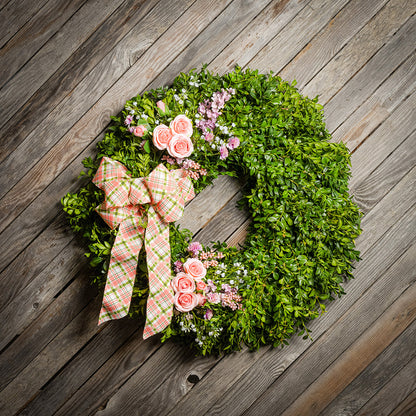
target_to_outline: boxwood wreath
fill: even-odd
[[[360,258],[354,240],[360,233],[360,210],[350,199],[348,187],[350,157],[345,144],[329,142],[330,136],[323,119],[323,108],[316,99],[304,98],[296,88],[273,74],[260,74],[255,70],[238,68],[223,76],[212,74],[205,67],[178,75],[171,86],[148,91],[129,100],[120,115],[114,118],[104,138],[98,144],[98,153],[95,159],[87,158],[83,161],[86,170],[80,174],[93,178],[104,156],[123,164],[133,178],[147,177],[161,162],[170,170],[181,168],[191,180],[196,194],[208,186],[219,175],[229,175],[241,179],[244,194],[240,204],[250,215],[251,223],[245,242],[240,248],[230,247],[219,241],[208,247],[191,240],[191,232],[169,223],[172,273],[175,301],[171,323],[163,330],[162,342],[171,339],[193,347],[199,355],[237,351],[245,344],[254,350],[263,345],[282,346],[295,333],[309,338],[308,322],[324,312],[326,302],[345,293],[341,283],[352,276],[352,263]],[[93,281],[105,285],[111,251],[117,232],[109,227],[94,210],[104,199],[104,192],[89,181],[78,193],[67,195],[61,200],[73,230],[82,234],[88,242],[87,256],[95,271]],[[143,249],[139,256],[129,316],[145,316],[149,284],[145,253]],[[179,117],[192,124],[190,135],[191,147],[169,147],[168,142],[174,133],[171,123]],[[195,260],[203,263],[206,273],[202,279],[189,274],[186,265]],[[182,290],[190,296],[182,302],[177,302]],[[159,135],[153,132],[156,127],[163,132]]]

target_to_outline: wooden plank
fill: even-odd
[[[57,257],[53,259],[47,267],[40,272],[34,275],[33,279],[16,295],[12,297],[10,303],[1,310],[0,315],[1,328],[0,351],[27,328],[54,300],[56,296],[62,289],[66,287],[75,276],[82,271],[88,272],[88,262],[83,256],[85,249],[70,243],[61,251]]]
[[[333,130],[338,126],[353,113],[354,109],[364,103],[367,99],[378,87],[408,56],[414,52],[414,45],[416,41],[416,16],[409,19],[381,49],[347,82],[325,107],[325,112],[328,130]]]
[[[14,0],[10,1],[6,4],[8,0],[0,1],[0,48],[12,38],[32,17],[34,15],[40,10],[47,0],[40,0],[35,2],[31,0]]]
[[[195,239],[203,244],[207,244],[218,241],[225,241],[248,219],[249,213],[238,208],[237,203],[242,197],[241,191],[239,192],[227,203],[218,215],[215,216],[195,237]]]
[[[99,312],[101,301],[101,296],[95,298],[95,303],[91,303],[77,315],[76,319],[72,320],[58,336],[51,341],[33,361],[20,372],[17,378],[13,379],[4,390],[0,392],[0,411],[4,414],[13,414],[16,412],[37,394],[40,389],[47,383],[54,374],[62,368],[63,364],[75,355],[101,328],[97,329],[97,317]],[[74,301],[75,296],[71,299]]]
[[[380,11],[358,34],[353,37],[350,41],[302,90],[304,94],[310,97],[316,97],[319,93],[320,102],[326,103],[345,85],[352,75],[362,68],[366,63],[396,32],[409,18],[416,10],[416,4],[411,0],[391,0]]]
[[[416,93],[414,93],[404,101],[394,112],[390,117],[386,119],[380,127],[366,140],[360,146],[360,152],[356,151],[351,157],[351,163],[354,174],[350,180],[349,184],[351,189],[355,189],[358,184],[365,180],[367,176],[383,162],[384,158],[395,150],[414,130],[414,122],[416,114]]]
[[[416,165],[416,150],[415,146],[416,140],[416,132],[413,132],[406,140],[373,171],[371,175],[366,178],[352,189],[354,196],[354,201],[360,206],[361,210],[365,213],[369,212],[384,196],[388,192]],[[414,200],[416,200],[416,195],[410,190],[410,197],[413,195]]]
[[[274,0],[254,19],[250,23],[209,65],[210,70],[217,73],[222,74],[233,69],[237,64],[243,67],[247,65],[250,60],[279,33],[293,18],[309,4],[311,0],[290,1],[286,0]]]
[[[108,124],[109,116],[118,112],[127,100],[136,94],[150,82],[160,71],[164,69],[193,38],[214,19],[231,0],[211,0],[202,4],[196,2],[161,36],[123,76],[95,104],[32,169],[30,173],[23,177],[13,189],[1,201],[0,216],[4,218],[2,224],[8,223],[20,213],[22,208],[27,205],[59,174],[63,171],[84,148],[91,142],[91,138],[98,134]],[[9,210],[12,197],[15,192],[19,192],[20,197],[13,200],[13,211]],[[171,47],[172,35],[176,40],[176,48]],[[18,191],[21,186],[25,187],[25,192]],[[16,200],[21,202],[17,208]],[[189,21],[193,21],[194,25],[189,25]],[[23,195],[27,197],[22,200]],[[213,7],[214,3],[218,7]]]
[[[188,204],[183,216],[175,223],[183,228],[185,227],[195,234],[207,225],[208,222],[235,196],[239,189],[239,184],[237,180],[228,176],[219,176],[211,186],[205,189],[193,200]]]
[[[3,399],[3,391],[16,377],[44,348],[56,335],[66,327],[90,301],[97,291],[96,287],[87,284],[87,279],[84,274],[83,278],[77,279],[60,295],[58,300],[52,304],[50,308],[46,309],[42,315],[13,342],[12,346],[3,351],[0,357],[0,368],[2,376],[0,383],[0,403]],[[97,319],[95,319],[95,324],[97,323]]]
[[[30,97],[70,56],[97,28],[119,5],[122,0],[113,1],[107,0],[91,0],[84,4],[65,24],[27,63],[22,70],[17,73],[12,80],[5,84],[0,91],[0,111],[3,115],[0,125],[1,127]]]
[[[55,414],[56,410],[70,398],[76,387],[81,386],[91,375],[95,371],[117,352],[117,351],[127,340],[127,345],[134,344],[136,350],[141,350],[134,356],[136,365],[151,353],[158,345],[157,340],[153,340],[145,345],[142,339],[140,341],[137,331],[138,322],[130,319],[119,321],[112,325],[108,325],[94,337],[83,349],[83,354],[77,354],[71,362],[71,367],[76,367],[78,371],[74,372],[66,366],[47,384],[47,388],[41,388],[36,397],[25,406],[24,410],[19,413],[21,415],[40,415],[45,416]],[[79,409],[84,407],[80,403],[68,414],[82,414]],[[140,326],[144,323],[140,320]],[[106,377],[113,377],[111,374]],[[104,382],[109,380],[106,378]],[[120,382],[120,378],[116,381]]]
[[[207,66],[211,71],[224,73],[225,67],[232,70],[236,63],[231,64],[232,59],[229,55],[237,53],[240,59],[244,60],[243,56],[250,60],[260,48],[279,30],[310,0],[303,0],[296,2],[287,0],[273,1],[266,6],[268,1],[240,1],[233,1],[215,21],[210,25],[145,89],[156,88],[161,85],[169,84],[179,72],[186,72],[193,68],[198,67],[202,64],[212,62]],[[262,35],[253,40],[254,31],[261,31]]]
[[[69,101],[66,106],[66,117],[57,116],[51,124],[56,125],[54,140],[59,140],[59,133],[65,131],[77,121],[85,105],[85,112],[94,101],[93,97],[99,98],[106,89],[115,81],[114,77],[123,73],[131,64],[129,57],[124,57],[121,51],[129,50],[134,56],[139,56],[158,35],[163,21],[163,13],[158,10],[160,20],[159,25],[153,24],[153,32],[145,33],[144,27],[148,27],[152,18],[148,13],[159,0],[143,1],[126,0],[115,11],[71,56],[30,98],[21,109],[16,112],[11,118],[0,130],[0,134],[3,138],[0,144],[0,162],[4,161],[26,138],[32,143],[35,134],[41,134],[46,140],[38,143],[41,147],[35,151],[34,157],[44,149],[52,139],[46,136],[45,126],[40,130],[35,129],[39,124],[43,124],[48,114],[70,93]],[[95,78],[96,84],[94,88],[90,84],[90,90],[83,91],[84,103],[75,100],[76,86],[86,77]],[[21,167],[22,160],[14,154],[12,163],[7,164],[9,168],[15,164]],[[29,147],[20,148],[20,156],[24,163],[25,153]],[[140,29],[136,28],[131,30],[137,23],[142,21],[146,23],[140,25]],[[145,40],[139,41],[141,36],[136,33],[139,29]],[[109,70],[108,61],[112,61],[113,70]],[[95,73],[89,73],[97,66]],[[174,3],[171,11],[174,16]],[[84,58],[88,50],[88,59]],[[96,76],[98,70],[101,76]],[[67,111],[68,106],[72,109]]]
[[[290,82],[296,78],[297,83],[297,87],[301,89],[347,44],[350,40],[384,5],[389,0],[381,0],[366,2],[359,0],[351,0],[339,12],[307,45],[303,50],[280,71],[279,75]]]
[[[390,306],[370,328],[364,333],[322,373],[316,381],[312,384],[281,414],[285,416],[294,415],[317,415],[347,386],[408,327],[412,324],[416,317],[416,309],[414,305],[414,298],[416,294],[416,284],[413,284]],[[271,403],[265,400],[265,394],[256,401],[256,406],[250,408],[246,415],[267,414],[277,410],[276,402]],[[416,324],[408,328],[411,335],[415,334]],[[271,394],[271,388],[267,396]],[[258,413],[260,409],[264,413]]]
[[[416,65],[416,53],[410,55],[408,59],[368,98],[366,102],[350,115],[332,134],[332,141],[337,142],[344,142],[352,153],[378,126],[384,122],[402,102],[404,98],[414,93],[416,88],[416,75],[413,69]]]
[[[398,406],[394,410],[390,415],[391,416],[413,416],[416,410],[416,390],[413,391],[413,392],[409,394],[405,400]]]
[[[414,343],[415,333],[411,334],[410,327],[405,332],[368,367],[364,371],[361,375],[343,391],[324,411],[322,415],[334,415],[333,409],[342,409],[343,415],[370,416],[368,415],[389,416],[396,406],[400,404],[416,387],[416,358],[411,358],[414,354]],[[368,400],[363,407],[359,409],[360,403],[363,403],[370,393],[374,395]],[[374,391],[383,383],[385,383],[381,389],[374,394]],[[404,361],[409,361],[404,367],[400,369]],[[359,382],[360,384],[359,388],[356,387]],[[411,326],[414,327],[415,323]]]
[[[85,2],[85,0],[76,0],[72,1],[60,0],[49,0],[23,28],[0,50],[0,72],[2,75],[0,83],[0,89],[36,54],[49,39],[59,31],[61,27]]]
[[[248,62],[246,66],[267,72],[271,70],[278,73],[304,48],[315,34],[328,24],[331,20],[347,2],[347,0],[312,0],[308,6],[301,10],[291,22],[283,29],[264,47],[259,52],[255,57]]]
[[[63,211],[55,219],[42,233],[39,229],[39,234],[35,240],[31,243],[23,253],[10,263],[9,267],[0,273],[0,292],[5,295],[0,301],[0,311],[25,287],[38,275],[39,275],[54,257],[71,241],[73,237],[70,233],[67,221],[64,217]],[[13,240],[9,241],[3,241],[4,246],[11,245],[8,250],[13,251]],[[9,282],[17,280],[12,276],[21,276],[12,286]]]

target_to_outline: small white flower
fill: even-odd
[[[178,100],[179,104],[181,104],[181,105],[185,102],[181,99]]]
[[[208,334],[209,336],[213,336],[214,334],[211,330]]]
[[[135,106],[137,106],[137,102],[135,100],[132,104]]]
[[[176,94],[174,94],[174,99],[177,101],[181,100],[180,99],[178,95]]]
[[[181,92],[182,90],[182,93],[186,93],[186,89],[182,88]]]
[[[130,114],[134,115],[132,114],[135,114],[135,112],[136,111],[132,110],[131,109]]]
[[[144,114],[143,113],[141,117],[146,120],[148,119],[148,115]]]
[[[225,273],[221,273],[221,277],[225,277]]]
[[[234,123],[231,124],[232,127],[236,127],[236,124]]]
[[[234,285],[235,281],[234,283],[234,280],[230,280],[230,283],[229,281],[230,285]]]

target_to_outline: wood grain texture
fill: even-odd
[[[13,78],[13,82],[6,83],[0,90],[0,110],[3,116],[0,125],[2,126],[30,97],[59,67],[97,28],[118,6],[122,0],[113,1],[107,0],[90,0],[82,7],[65,23],[64,27],[47,42]]]
[[[332,133],[332,141],[345,143],[351,152],[354,152],[357,147],[381,124],[382,124],[403,101],[403,97],[407,97],[415,92],[416,86],[416,75],[413,69],[416,64],[416,53],[412,53],[409,57],[389,78],[358,108]]]
[[[21,1],[23,0],[3,0],[0,4],[0,48],[3,48],[4,44],[6,43],[30,20],[47,1],[48,0],[40,0],[35,2],[31,0]]]
[[[360,106],[401,63],[406,60],[409,55],[414,52],[414,44],[416,41],[416,16],[409,19],[379,51],[347,82],[325,107],[325,116],[329,130],[333,130],[345,120],[354,111],[355,107]]]
[[[223,74],[233,69],[235,65],[246,66],[251,59],[277,35],[311,0],[289,1],[291,0],[274,0],[255,18],[250,23],[210,64],[209,68],[216,73]]]
[[[416,335],[410,326],[406,331],[367,368],[360,375],[351,385],[346,388],[339,398],[338,398],[324,410],[323,415],[334,415],[334,410],[338,407],[346,415],[368,416],[372,415],[385,416],[389,416],[396,406],[405,400],[408,395],[416,388],[416,358],[414,358],[414,348],[408,349]],[[372,395],[370,400],[356,412],[360,405],[365,399],[364,395]],[[384,383],[383,387],[377,391],[378,386]],[[357,384],[361,383],[360,390],[357,390]],[[410,360],[407,364],[403,365],[403,361]],[[353,389],[352,385],[355,389],[355,393]]]
[[[350,40],[350,41],[302,90],[305,95],[312,97],[319,95],[320,102],[327,103],[348,81],[397,31],[403,24],[416,10],[416,4],[411,0],[390,0],[368,24]]]
[[[49,0],[36,14],[0,51],[0,73],[2,73],[0,84],[1,89],[24,65],[28,61],[32,58],[52,36],[56,34],[61,27],[85,2],[85,0],[77,0],[73,1],[63,0]]]
[[[280,71],[279,75],[284,79],[290,82],[296,79],[298,88],[302,89],[349,41],[383,6],[389,0],[381,0],[366,2],[358,0],[348,2],[328,24],[306,46],[293,60]]]
[[[267,72],[271,70],[278,73],[308,44],[315,33],[327,25],[331,20],[347,2],[346,0],[313,0],[295,16],[293,20],[272,39],[267,45],[262,48],[256,56],[247,63],[247,66],[259,69],[260,71]]]
[[[352,170],[355,172],[350,181],[350,188],[353,189],[371,173],[375,169],[380,165],[386,156],[393,152],[414,130],[414,121],[416,113],[416,93],[414,93],[404,101],[383,123],[371,136],[360,145],[360,151],[355,151],[351,157]]]
[[[397,406],[393,411],[390,416],[413,416],[415,412],[416,408],[416,390],[415,390],[409,394],[404,400],[404,401]]]
[[[162,85],[167,85],[181,72],[187,72],[193,68],[198,68],[209,62],[233,40],[245,27],[271,0],[234,0],[223,11],[220,15],[197,36],[167,68],[145,88],[150,89],[156,88]]]
[[[51,140],[59,140],[61,133],[72,126],[80,116],[83,109],[88,107],[94,99],[94,95],[88,98],[92,94],[102,95],[102,88],[107,89],[115,80],[111,76],[117,75],[117,71],[107,69],[111,66],[102,61],[110,60],[121,74],[131,65],[131,61],[124,57],[126,49],[139,56],[141,46],[143,51],[160,34],[155,20],[153,23],[153,32],[144,32],[143,23],[140,27],[141,36],[135,33],[138,29],[135,25],[143,19],[150,26],[152,18],[147,14],[159,0],[145,1],[137,1],[129,0],[123,2],[108,19],[103,22],[97,29],[70,57],[30,98],[11,118],[0,130],[0,134],[3,138],[0,144],[0,162],[13,153],[6,166],[6,170],[17,165],[20,170],[23,166],[25,161],[31,165],[41,155],[50,147]],[[44,120],[53,109],[62,101],[66,102],[65,111],[55,116],[52,123],[56,130],[48,137]],[[72,96],[76,95],[77,87],[86,76],[95,79],[95,84],[85,81],[90,87],[84,91],[84,101],[76,100]],[[26,152],[35,150],[29,146],[36,134],[41,134],[45,139],[30,161],[27,160]],[[18,152],[13,152],[26,139],[28,145],[20,147]],[[105,72],[105,76],[97,77],[97,71]],[[163,15],[158,12],[159,22],[163,20]],[[172,5],[172,14],[174,14],[174,5]],[[99,67],[96,71],[92,71],[95,67]],[[70,94],[69,100],[64,100]],[[130,32],[133,27],[137,28]],[[40,129],[35,128],[42,125]],[[142,41],[138,40],[143,37]]]
[[[416,133],[414,132],[402,142],[400,146],[373,171],[372,174],[365,179],[357,186],[352,189],[354,196],[354,200],[360,207],[362,212],[366,213],[374,207],[410,170],[416,166],[416,150],[415,146],[416,140]],[[415,200],[416,194],[411,186],[415,186],[410,184],[409,192],[409,196]],[[412,174],[416,175],[416,171]]]

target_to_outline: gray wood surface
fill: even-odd
[[[416,3],[411,0],[252,0],[130,0],[26,1],[0,1],[0,110],[0,294],[0,415],[228,415],[412,415],[416,413],[415,374],[416,287],[415,282],[416,237],[415,26]],[[246,349],[228,356],[197,358],[188,350],[172,343],[160,344],[160,336],[142,340],[143,321],[124,319],[96,326],[103,290],[90,285],[87,259],[83,258],[83,242],[71,232],[60,209],[59,199],[67,192],[75,192],[84,181],[77,178],[83,157],[95,155],[95,146],[109,122],[109,116],[117,114],[126,100],[146,89],[169,84],[178,73],[207,63],[210,70],[224,74],[236,65],[275,72],[290,81],[295,78],[302,92],[311,97],[319,95],[333,141],[346,143],[352,154],[351,194],[363,212],[363,234],[356,240],[362,259],[356,266],[354,279],[345,284],[346,295],[327,305],[327,312],[311,324],[313,341],[294,336],[284,349],[263,348],[254,354]],[[222,240],[233,246],[243,242],[251,219],[236,207],[240,185],[236,179],[222,177],[188,204],[179,225],[190,229],[199,241]]]

